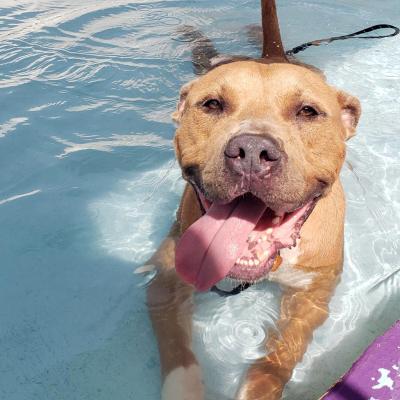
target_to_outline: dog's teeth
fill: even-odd
[[[269,250],[265,250],[263,254],[263,257],[266,258],[269,256]]]
[[[240,264],[240,259],[239,257],[236,261],[236,264]]]
[[[254,261],[254,265],[257,266],[258,266],[260,262],[258,261],[260,260],[256,259]]]
[[[275,225],[279,224],[280,220],[280,217],[274,217],[272,220],[272,224]]]
[[[273,228],[268,228],[266,231],[267,235],[271,235],[273,231]]]
[[[261,237],[261,241],[266,241],[267,239],[267,237],[264,233]]]
[[[249,266],[253,266],[254,264],[254,262],[251,258],[248,262]]]
[[[242,263],[242,265],[247,266],[248,266],[248,261],[247,260],[243,260]]]

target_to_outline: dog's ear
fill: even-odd
[[[343,91],[339,90],[338,93],[338,98],[339,104],[341,108],[341,116],[342,122],[344,126],[346,135],[345,140],[348,140],[356,134],[356,129],[361,113],[361,104],[357,98]]]
[[[179,100],[177,106],[176,110],[173,112],[171,116],[173,121],[178,124],[180,122],[185,106],[186,99],[192,86],[198,80],[196,79],[193,80],[185,84],[181,87]]]

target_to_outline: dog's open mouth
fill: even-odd
[[[185,281],[193,285],[200,291],[207,290],[219,281],[227,276],[245,282],[254,282],[266,276],[270,270],[280,249],[293,247],[300,235],[301,228],[316,204],[316,199],[311,200],[295,211],[281,215],[277,215],[260,200],[251,194],[246,194],[225,205],[212,204],[199,195],[206,213],[186,230],[178,244],[176,251],[176,270]]]

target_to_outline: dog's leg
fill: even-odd
[[[263,40],[263,31],[261,25],[252,24],[247,26],[246,27],[246,34],[248,41],[251,45],[255,46],[258,48],[262,48]]]
[[[279,332],[274,332],[270,334],[267,345],[268,355],[264,358],[259,360],[251,366],[237,397],[238,400],[275,400],[280,399],[285,385],[291,377],[293,369],[302,358],[313,335],[313,331],[325,321],[328,315],[328,303],[337,281],[336,274],[332,273],[327,277],[317,279],[309,289],[302,290],[288,289],[284,292],[281,304],[281,314],[277,326]]]
[[[163,382],[162,395],[162,400],[203,400],[203,388],[200,368],[191,349],[191,339],[192,289],[177,277],[174,266],[175,238],[174,232],[175,228],[149,262],[157,266],[158,274],[149,287],[147,293],[147,302],[154,330],[158,343]]]
[[[211,40],[204,35],[201,31],[189,25],[186,25],[179,28],[178,33],[181,39],[189,43],[191,48],[191,52],[193,69],[195,74],[200,75],[205,73],[210,70],[212,66],[211,60],[219,55],[213,44]]]

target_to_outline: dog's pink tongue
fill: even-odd
[[[261,201],[255,198],[244,198],[225,205],[219,205],[213,204],[205,215],[198,220],[185,231],[177,246],[175,262],[178,274],[187,282],[194,285],[199,291],[207,290],[227,275],[246,246],[248,236],[257,224],[267,207]]]

